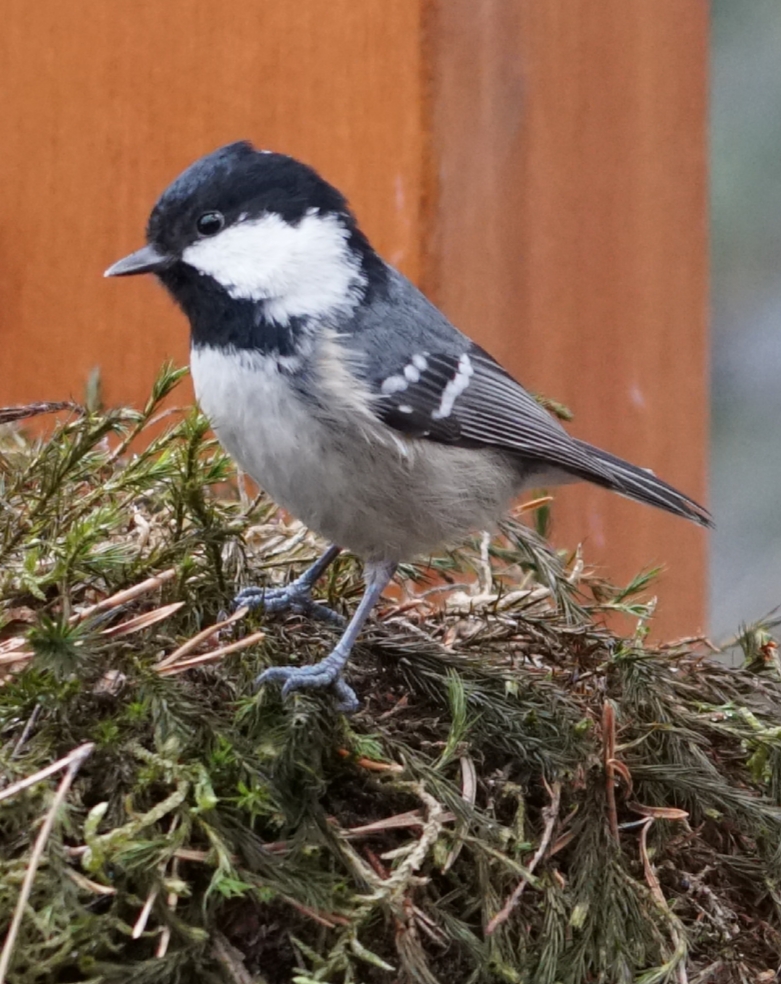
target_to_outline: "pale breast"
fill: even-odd
[[[200,347],[191,352],[191,368],[197,398],[222,444],[236,461],[272,498],[312,529],[365,559],[401,561],[461,539],[467,532],[494,524],[519,487],[518,479],[502,454],[442,446],[398,435],[367,413],[363,413],[355,392],[342,392],[337,385],[324,408],[302,398],[276,361],[255,352],[239,352]],[[339,375],[328,374],[332,384]]]
[[[310,486],[306,472],[319,462],[322,456],[320,428],[316,426],[279,367],[278,361],[254,352],[201,347],[191,351],[191,371],[197,399],[221,443],[243,470],[253,477],[275,500],[307,522],[307,517],[301,514],[301,488]]]

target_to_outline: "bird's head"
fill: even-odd
[[[225,306],[229,300],[261,306],[264,319],[282,326],[296,319],[328,316],[357,304],[378,268],[378,258],[359,229],[343,195],[312,168],[286,155],[255,150],[248,142],[237,142],[216,150],[192,164],[163,192],[153,209],[147,227],[147,245],[112,265],[105,273],[107,277],[155,273],[187,313],[194,327],[205,307]]]

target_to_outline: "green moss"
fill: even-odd
[[[431,570],[453,584],[478,576],[490,596],[473,605],[446,589],[442,607],[428,603],[425,568],[407,565],[401,575],[421,604],[404,612],[381,611],[358,645],[349,674],[365,705],[351,720],[335,714],[324,696],[299,694],[283,705],[276,690],[253,691],[253,679],[269,662],[316,660],[336,641],[335,630],[294,617],[272,620],[256,614],[226,627],[181,659],[189,659],[263,631],[255,644],[173,675],[161,674],[159,662],[226,612],[237,586],[251,582],[279,583],[314,557],[320,544],[262,496],[250,504],[236,494],[232,467],[194,411],[159,433],[160,405],[182,374],[166,366],[145,409],[74,413],[45,440],[28,440],[9,430],[0,439],[0,765],[5,789],[89,741],[95,745],[71,784],[35,874],[6,979],[17,984],[126,981],[396,982],[643,982],[690,979],[713,964],[724,981],[750,980],[778,965],[781,868],[781,690],[774,642],[767,626],[744,632],[745,667],[732,671],[686,646],[656,650],[645,641],[647,574],[622,590],[578,577],[527,528],[510,522],[486,553],[479,542],[432,561]],[[64,772],[59,772],[0,801],[0,927],[12,920],[33,847]],[[330,603],[347,612],[360,593],[360,568],[342,556],[319,588]],[[622,640],[603,627],[602,613],[616,609],[640,619],[639,631]],[[523,878],[528,882],[515,908],[491,935],[486,929]],[[117,605],[98,603],[156,576],[153,587]],[[153,611],[160,618],[125,633],[119,627]],[[607,700],[615,710],[615,735],[605,735]],[[640,832],[650,817],[644,859]]]

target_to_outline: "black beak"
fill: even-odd
[[[147,273],[156,273],[166,269],[175,262],[175,258],[162,253],[153,245],[149,244],[121,259],[108,268],[104,273],[104,277],[126,276]]]

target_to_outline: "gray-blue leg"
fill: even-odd
[[[315,664],[303,667],[272,667],[263,672],[256,681],[257,685],[265,683],[283,683],[282,692],[283,697],[296,690],[333,687],[339,711],[351,712],[357,709],[359,702],[354,692],[342,678],[341,673],[348,660],[352,648],[368,616],[395,572],[396,565],[392,563],[367,564],[365,572],[366,590],[353,617],[333,651],[327,657]]]
[[[267,613],[276,613],[290,611],[340,626],[344,624],[342,616],[312,599],[311,592],[315,583],[340,553],[341,547],[332,544],[303,574],[283,588],[272,588],[248,587],[239,592],[233,600],[234,608],[246,606],[251,609],[262,606]]]

